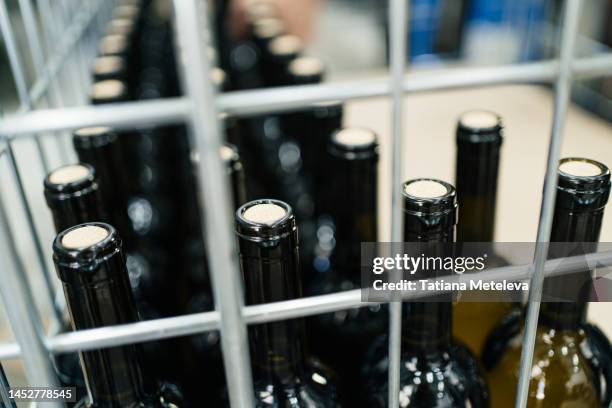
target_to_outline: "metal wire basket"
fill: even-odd
[[[44,333],[30,284],[26,278],[25,263],[16,248],[5,203],[0,202],[0,294],[17,342],[0,344],[0,359],[22,358],[28,383],[38,386],[58,386],[49,354],[86,350],[193,334],[214,330],[220,330],[225,369],[232,407],[253,407],[252,383],[246,325],[318,314],[363,306],[359,290],[246,307],[243,303],[232,233],[229,196],[222,164],[216,153],[223,140],[218,120],[218,112],[241,116],[290,110],[326,101],[388,96],[392,98],[393,139],[391,241],[401,241],[400,170],[402,143],[402,98],[408,93],[508,83],[553,83],[555,88],[554,113],[537,239],[539,243],[547,242],[551,229],[557,166],[572,82],[576,78],[592,78],[612,74],[612,54],[606,53],[579,59],[573,57],[581,5],[581,0],[567,0],[565,4],[559,58],[522,64],[473,68],[449,68],[433,72],[405,73],[408,1],[390,0],[389,14],[391,63],[388,77],[384,79],[286,88],[217,94],[208,80],[211,66],[205,47],[208,38],[207,1],[173,0],[174,22],[181,58],[180,64],[186,92],[184,97],[86,107],[85,98],[89,83],[87,68],[95,55],[96,40],[111,12],[112,2],[101,0],[36,0],[47,44],[43,43],[32,0],[19,0],[19,10],[23,19],[28,47],[34,70],[34,86],[28,89],[23,61],[6,3],[0,2],[0,26],[21,106],[18,113],[0,119],[0,160],[8,162],[11,177],[16,182],[28,229],[34,240],[40,276],[45,280],[45,303],[53,306],[55,319],[61,306],[56,300],[56,292],[13,149],[15,140],[33,138],[44,170],[49,170],[42,135],[49,135],[62,146],[68,131],[87,126],[112,126],[118,129],[186,122],[200,157],[198,188],[206,210],[202,228],[209,248],[216,311],[61,334]],[[401,321],[401,302],[390,303],[389,379],[389,407],[398,407]],[[539,302],[529,302],[516,407],[525,407],[539,310]],[[545,273],[546,245],[538,245],[532,265],[525,266],[522,278],[531,277],[530,299],[536,299],[541,292]],[[604,253],[597,255],[597,263],[612,263],[612,255]],[[515,271],[500,270],[500,278],[516,279]],[[45,56],[44,49],[54,51]]]

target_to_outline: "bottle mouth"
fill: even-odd
[[[358,127],[351,127],[337,130],[331,135],[330,140],[331,153],[337,155],[346,156],[349,158],[366,158],[378,154],[378,139],[376,133],[370,129]]]
[[[84,249],[101,243],[110,235],[109,231],[105,228],[95,225],[85,225],[68,231],[62,238],[60,243],[64,248],[69,250]]]
[[[108,75],[113,73],[117,73],[121,72],[124,68],[124,61],[122,57],[111,55],[97,57],[93,65],[93,73],[96,75]]]
[[[249,202],[241,206],[236,212],[236,233],[241,237],[248,240],[257,242],[266,241],[274,241],[285,237],[296,230],[296,224],[294,215],[291,207],[284,202],[272,199],[262,199]]]
[[[210,79],[214,86],[218,88],[222,87],[226,82],[227,78],[225,71],[220,68],[216,67],[213,67],[210,72]]]
[[[454,187],[450,184],[441,180],[430,178],[421,178],[406,181],[402,187],[402,192],[404,200],[404,211],[409,214],[416,215],[434,215],[453,211],[457,208],[456,199],[456,192]]]
[[[133,20],[138,17],[140,10],[139,6],[134,4],[124,4],[116,7],[113,11],[113,18],[118,19],[126,19]]]
[[[101,56],[106,56],[123,54],[126,51],[128,42],[127,37],[124,35],[114,34],[104,36],[100,41],[99,46],[99,51]]]
[[[246,11],[249,21],[254,22],[260,20],[260,19],[271,18],[278,16],[278,6],[272,1],[263,1],[259,1],[249,2]]]
[[[597,161],[585,158],[569,157],[560,160],[558,168],[559,183],[559,188],[579,193],[588,193],[609,192],[610,188],[610,171],[607,166]]]
[[[74,132],[74,135],[78,137],[95,137],[109,133],[112,130],[108,127],[90,127],[86,128],[83,128],[79,129]]]
[[[294,35],[285,34],[287,35],[282,35],[275,38],[269,43],[269,50],[271,54],[276,56],[283,57],[292,56],[297,54],[301,52],[303,47],[302,42],[300,38]]]
[[[97,273],[99,265],[111,257],[121,252],[121,241],[115,228],[109,224],[98,222],[90,222],[70,227],[57,235],[53,243],[53,256],[59,278],[65,283],[78,284],[108,279],[110,271],[105,270]]]
[[[471,110],[462,114],[458,120],[456,136],[458,141],[476,143],[497,142],[501,141],[501,133],[503,129],[503,123],[501,117],[496,113],[486,110]]]
[[[91,188],[95,182],[95,171],[93,167],[87,164],[78,163],[80,164],[71,164],[62,166],[50,172],[45,179],[44,184],[46,192],[56,194],[68,194],[76,192],[80,192],[83,193],[85,189]]]
[[[117,18],[111,19],[107,26],[107,34],[110,35],[125,35],[125,36],[129,35],[133,32],[134,26],[132,19],[121,17]]]
[[[90,96],[91,100],[97,102],[108,102],[119,101],[125,99],[126,95],[126,89],[125,85],[122,81],[118,80],[104,80],[94,83],[92,86]]]
[[[70,164],[58,168],[50,172],[47,177],[49,184],[56,185],[63,185],[76,183],[93,176],[93,169],[91,166],[84,164]]]
[[[266,17],[256,20],[253,24],[254,28],[253,29],[255,36],[261,39],[265,40],[273,38],[285,34],[285,24],[281,19],[273,17]]]
[[[117,136],[110,127],[91,127],[87,128],[82,128],[75,131],[73,135],[73,143],[76,149],[84,149],[100,147],[113,143],[116,140]]]
[[[219,148],[219,153],[221,158],[224,163],[233,163],[239,160],[239,154],[237,149],[235,145],[226,143]]]
[[[313,57],[306,56],[302,56],[295,59],[290,63],[288,69],[291,74],[297,77],[322,77],[325,67],[323,61],[317,58]]]

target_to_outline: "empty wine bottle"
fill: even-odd
[[[610,343],[605,337],[594,335],[588,337],[585,331],[587,306],[591,288],[590,281],[590,271],[586,270],[557,277],[545,278],[543,301],[541,305],[535,343],[527,407],[592,407],[607,406],[610,402],[610,385],[609,367],[602,367],[602,362],[609,361]],[[552,244],[549,253],[551,257],[568,256],[572,246],[558,243],[579,243],[586,251],[595,250],[599,239],[604,209],[610,195],[610,172],[606,166],[596,161],[580,158],[567,158],[560,161],[558,169],[558,182],[550,241],[557,244]],[[502,325],[493,331],[483,350],[483,361],[488,371],[493,407],[513,407],[515,394],[523,333],[522,318],[505,320]],[[547,295],[566,299],[562,302],[546,301]]]
[[[315,273],[309,292],[314,295],[344,291],[361,287],[360,251],[362,242],[377,242],[377,207],[378,145],[376,135],[370,130],[359,128],[346,128],[333,133],[328,148],[328,157],[324,162],[328,173],[327,194],[322,197],[326,210],[320,218],[316,234],[318,241],[315,251],[314,269]],[[343,389],[350,390],[347,396],[351,407],[363,406],[364,401],[359,390],[361,361],[372,341],[386,330],[386,308],[375,306],[339,311],[309,318],[312,348],[315,353],[337,369]]]
[[[457,242],[489,243],[494,241],[497,187],[500,153],[503,140],[503,125],[500,117],[494,113],[484,110],[473,110],[462,114],[458,121],[456,132],[457,155],[456,164],[456,178],[457,198],[461,213],[457,227]],[[453,335],[467,345],[474,354],[480,355],[482,347],[487,336],[500,320],[514,309],[519,310],[520,302],[478,302],[469,300],[470,292],[464,292],[460,301],[453,304]],[[487,250],[487,268],[504,266],[509,263],[491,250]]]
[[[413,301],[404,303],[403,311],[400,377],[400,407],[488,407],[488,394],[485,382],[480,374],[476,360],[466,348],[452,340],[452,317],[451,294],[445,294],[429,299],[425,302]],[[403,184],[404,241],[420,244],[418,253],[437,255],[445,250],[437,248],[454,241],[457,208],[455,188],[448,183],[433,179],[414,179]],[[367,386],[366,395],[369,407],[386,407],[388,392],[388,371],[387,341],[384,336],[370,350],[362,372]]]
[[[60,167],[50,172],[44,182],[44,193],[48,207],[51,211],[54,224],[57,233],[76,225],[87,222],[103,222],[108,220],[93,167],[87,164],[72,164]],[[62,353],[54,356],[54,361],[59,380],[65,386],[76,387],[77,398],[82,398],[87,392],[84,378],[79,363],[78,353]],[[61,332],[71,331],[69,319],[66,315],[62,324]]]
[[[215,310],[205,248],[200,228],[199,209],[193,208],[196,218],[195,222],[197,226],[191,232],[192,236],[186,239],[183,255],[184,263],[184,270],[190,278],[190,291],[192,295],[188,306],[188,313],[196,313]],[[218,331],[210,331],[190,338],[190,344],[182,346],[185,348],[189,347],[191,351],[184,360],[196,361],[189,369],[191,370],[190,376],[197,380],[194,386],[201,390],[203,380],[211,389],[222,390],[224,386],[223,364]],[[244,174],[236,146],[224,143],[219,150],[230,184],[234,211],[246,202],[244,183]],[[199,163],[199,156],[195,151],[191,156],[195,168]],[[201,366],[207,367],[206,373],[201,373]],[[193,197],[193,202],[197,205],[197,197]],[[185,371],[185,365],[181,368]],[[198,176],[194,174],[194,179]]]
[[[306,338],[303,318],[266,323],[249,327],[249,338],[254,379],[256,407],[338,407],[344,405],[337,392],[332,376],[322,365],[309,359],[305,344]],[[235,226],[240,258],[240,265],[244,283],[246,303],[250,305],[294,299],[302,296],[299,268],[298,238],[296,222],[290,206],[280,201],[267,199],[250,202],[237,209]]]
[[[112,226],[102,223],[86,223],[72,227],[59,233],[53,243],[53,259],[58,276],[62,283],[70,314],[73,328],[79,330],[136,322],[139,320],[130,288],[121,241],[116,231]],[[175,407],[180,405],[180,392],[177,386],[159,383],[154,379],[148,378],[143,369],[140,345],[128,345],[80,352],[89,395],[78,403],[77,407],[127,407],[136,406],[159,407]]]
[[[123,155],[118,134],[108,127],[91,127],[76,130],[73,135],[73,145],[80,162],[90,164],[95,170],[97,178],[100,185],[100,193],[112,224],[119,230],[122,235],[127,237],[132,231],[127,213],[128,187],[124,182],[128,172],[125,168]]]
[[[193,305],[188,308],[192,312],[200,312],[213,309],[212,293],[208,273],[206,252],[200,228],[201,223],[197,197],[193,189],[194,196],[190,199],[192,206],[185,207],[185,211],[192,213],[189,217],[194,228],[190,231],[190,235],[186,240],[183,257],[186,261],[185,267],[191,278],[191,284],[196,286],[194,298],[189,302]],[[233,209],[236,210],[246,202],[246,197],[243,167],[236,147],[227,143],[221,146],[219,153],[225,167],[226,173],[229,179]],[[199,163],[199,156],[198,152],[193,152],[191,158],[193,165],[193,186],[198,176],[195,172]]]

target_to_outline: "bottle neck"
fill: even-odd
[[[94,138],[90,140],[74,137],[73,142],[80,162],[89,164],[95,168],[101,197],[106,206],[107,215],[124,239],[129,239],[132,229],[127,213],[127,205],[129,193],[128,182],[125,175],[129,173],[126,169],[126,164],[123,158],[124,154],[116,133],[111,133],[98,138]],[[134,136],[124,139],[132,141]]]
[[[428,302],[408,302],[404,304],[404,308],[402,328],[402,342],[405,350],[409,350],[413,353],[432,354],[450,349],[452,338],[452,294],[443,294],[428,298]],[[404,241],[422,243],[424,248],[422,252],[429,256],[439,256],[448,249],[446,245],[437,246],[436,243],[444,244],[454,242],[455,227],[452,225],[442,229],[433,229],[428,232],[411,233],[408,229],[404,231]],[[431,276],[432,279],[439,276]]]
[[[457,241],[462,242],[490,242],[494,241],[497,183],[501,142],[474,143],[463,141],[458,141],[457,146],[456,177],[457,198],[461,214],[457,228]]]
[[[58,233],[72,226],[87,222],[105,222],[109,221],[105,211],[103,207],[103,203],[98,189],[96,188],[85,192],[68,196],[61,200],[50,203],[50,207],[55,227]]]
[[[586,320],[586,316],[591,289],[591,270],[586,270],[564,275],[559,277],[550,277],[545,279],[543,291],[544,301],[541,306],[540,323],[547,327],[560,330],[577,330]],[[578,255],[596,250],[603,218],[603,207],[589,211],[575,211],[557,207],[554,213],[550,240],[553,244],[549,251],[549,258],[558,258],[564,256]],[[562,298],[563,302],[546,301],[548,296],[553,299]],[[558,244],[559,243],[581,243],[577,246]]]
[[[281,239],[273,248],[260,247],[256,252],[252,250],[260,244],[240,239],[242,268],[245,284],[245,293],[246,303],[250,305],[281,301],[302,297],[298,258],[297,233]],[[255,377],[260,381],[287,383],[291,383],[305,375],[306,360],[304,319],[293,319],[286,321],[282,321],[252,326],[249,331],[252,364]]]
[[[142,369],[140,348],[134,345],[81,352],[81,359],[88,389],[93,405],[97,407],[110,407],[129,406],[144,400],[146,393],[146,386]],[[139,320],[130,288],[127,272],[114,275],[111,279],[86,285],[76,285],[64,282],[63,285],[74,329],[79,330],[136,322]],[[98,267],[105,268],[126,268],[122,256],[113,256],[108,258]]]
[[[449,349],[451,344],[452,322],[452,304],[450,298],[447,300],[443,299],[433,300],[426,302],[408,302],[404,304],[403,320],[402,325],[402,341],[404,350],[414,352],[426,354],[433,354]]]
[[[330,258],[330,264],[332,269],[340,273],[343,277],[360,282],[360,264],[361,242],[377,242],[377,157],[351,160],[334,157],[331,162],[333,171],[340,182],[334,184],[327,199],[329,206],[329,212],[335,227],[335,246]]]

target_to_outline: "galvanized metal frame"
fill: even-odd
[[[219,111],[242,116],[296,109],[327,100],[349,100],[379,96],[391,96],[393,101],[393,186],[391,240],[401,241],[400,193],[402,129],[402,99],[404,94],[455,88],[511,83],[555,83],[554,115],[537,239],[538,245],[532,264],[488,270],[483,279],[503,278],[511,280],[532,279],[516,406],[525,408],[543,276],[564,271],[546,261],[555,192],[556,172],[564,123],[573,78],[591,78],[612,74],[612,52],[574,60],[573,55],[581,0],[565,0],[560,59],[484,68],[446,68],[433,72],[405,73],[408,1],[390,0],[391,69],[388,78],[278,89],[235,92],[217,95],[206,79],[211,66],[203,46],[208,23],[198,19],[207,15],[205,0],[174,0],[175,24],[178,42],[186,61],[182,66],[182,79],[189,94],[183,97],[155,101],[133,102],[103,106],[67,107],[66,84],[61,82],[63,70],[68,69],[74,78],[80,78],[72,90],[72,103],[78,105],[84,101],[88,80],[84,70],[93,57],[92,43],[83,44],[86,33],[95,22],[97,35],[111,12],[110,3],[102,0],[52,2],[38,0],[46,36],[61,45],[58,52],[45,58],[40,38],[33,23],[31,0],[19,0],[36,72],[36,81],[31,89],[27,89],[21,61],[4,1],[0,0],[0,27],[7,46],[22,105],[19,114],[0,120],[0,143],[4,142],[11,157],[10,143],[20,137],[56,132],[54,136],[83,126],[106,125],[121,128],[152,124],[188,123],[194,144],[202,156],[199,181],[200,199],[206,209],[204,227],[212,262],[213,289],[217,302],[216,311],[50,336],[43,334],[21,261],[14,246],[4,208],[0,202],[0,257],[3,272],[0,276],[0,290],[17,342],[0,344],[0,359],[22,358],[30,384],[53,387],[57,383],[49,358],[49,354],[89,349],[193,334],[210,330],[220,330],[232,407],[252,407],[252,382],[246,338],[246,325],[364,306],[359,290],[254,306],[244,307],[232,238],[228,194],[220,160],[215,153],[223,138],[217,120]],[[389,394],[389,407],[398,407],[401,310],[397,302],[391,304]],[[588,258],[592,265],[612,265],[612,253],[598,253]],[[564,268],[570,270],[585,260],[567,258]],[[37,101],[47,97],[50,108],[36,109]],[[31,218],[28,223],[37,241],[36,228]],[[80,7],[70,20],[68,9]],[[44,149],[40,146],[40,158],[44,161]],[[69,27],[62,32],[60,23]],[[25,209],[29,205],[23,193]],[[24,184],[16,177],[21,190]],[[67,63],[74,58],[79,64]],[[405,300],[415,296],[407,293]]]

